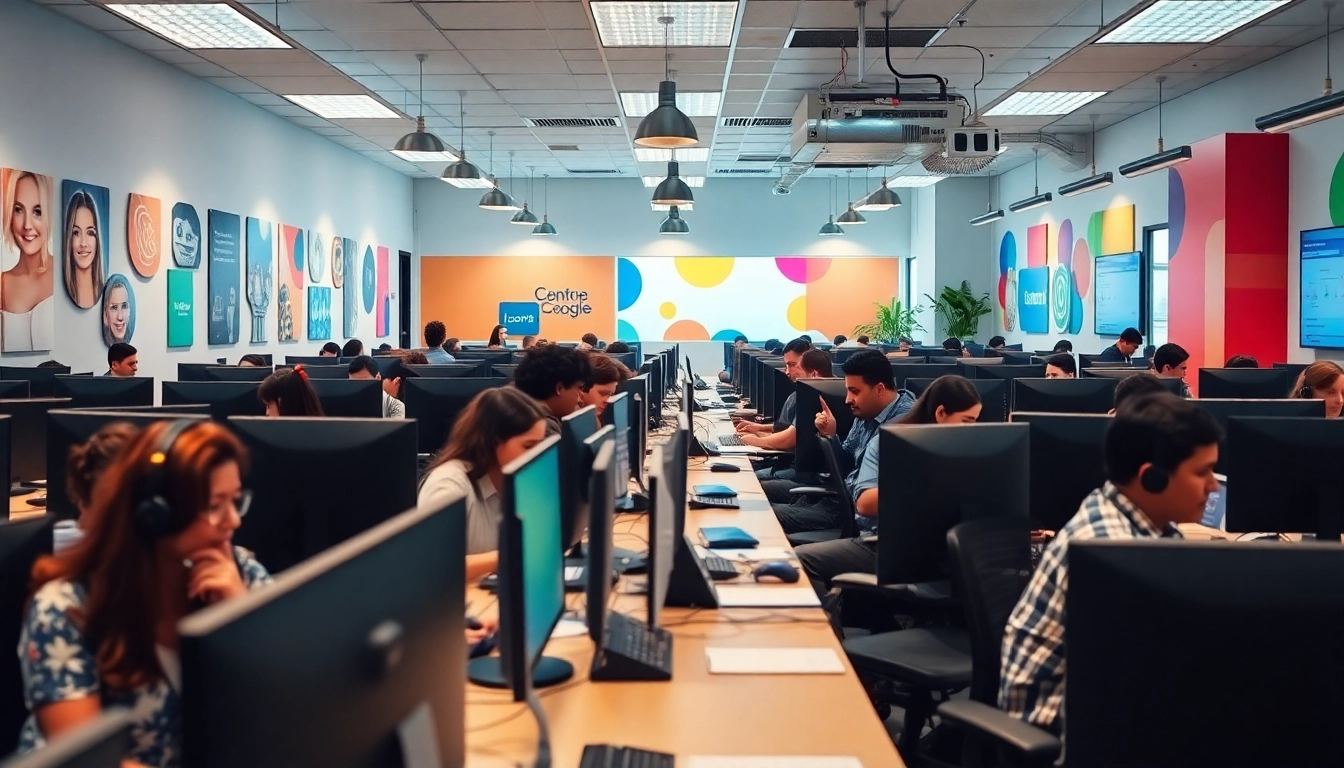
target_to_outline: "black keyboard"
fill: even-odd
[[[734,433],[728,433],[726,434],[721,434],[716,437],[717,442],[722,446],[743,446],[744,444],[740,436]]]
[[[608,612],[605,622],[603,649],[671,674],[672,658],[672,635],[662,628],[651,628],[642,622],[636,621],[616,612]]]
[[[739,504],[736,496],[710,496],[692,495],[690,498],[690,509],[697,509],[714,508],[727,509],[739,509]]]
[[[675,768],[675,759],[673,755],[606,744],[594,745],[585,745],[579,768]]]
[[[700,377],[696,375],[694,383],[694,390],[708,390],[713,388]]]
[[[707,554],[702,559],[712,579],[718,581],[738,578],[740,574],[733,561],[715,554]]]

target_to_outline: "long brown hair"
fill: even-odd
[[[139,428],[127,422],[114,422],[104,426],[96,432],[84,443],[70,448],[66,470],[66,496],[79,507],[84,508],[91,504],[95,483],[105,470],[120,454],[127,444],[141,432]]]
[[[966,379],[958,375],[949,374],[940,377],[931,384],[917,400],[910,411],[897,421],[904,424],[935,424],[937,410],[940,405],[948,415],[965,411],[982,402],[977,389]]]
[[[1289,397],[1299,399],[1313,399],[1315,390],[1321,390],[1332,386],[1339,377],[1344,375],[1344,368],[1332,361],[1317,361],[1302,371],[1297,378]],[[1309,388],[1314,392],[1305,392]]]
[[[468,465],[468,476],[473,482],[486,474],[496,462],[496,450],[500,444],[530,430],[539,421],[546,419],[548,413],[539,402],[513,387],[500,387],[483,391],[474,398],[463,411],[455,423],[445,447],[429,466],[428,471],[452,460],[459,460]]]
[[[280,416],[320,417],[325,415],[318,399],[301,364],[292,369],[283,368],[274,372],[263,381],[258,390],[258,397],[263,403],[276,402]]]
[[[584,390],[590,390],[592,386],[609,384],[614,383],[618,384],[622,383],[630,378],[632,372],[621,362],[604,353],[594,352],[587,355],[593,370],[591,383]]]
[[[32,570],[34,590],[51,581],[62,579],[81,583],[87,591],[87,602],[75,618],[93,649],[100,683],[112,689],[129,690],[164,678],[155,650],[156,601],[161,579],[154,541],[137,532],[131,515],[161,439],[171,422],[161,422],[144,429],[123,451],[95,484],[92,509],[83,523],[85,533],[81,541],[59,556],[40,558]],[[210,505],[210,473],[228,462],[237,462],[242,473],[246,471],[246,449],[225,427],[203,420],[187,428],[176,439],[167,455],[161,491],[173,511],[172,527],[181,531]]]

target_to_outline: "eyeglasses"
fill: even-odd
[[[227,506],[220,508],[213,508],[207,511],[204,516],[211,525],[218,526],[227,518],[231,506],[239,518],[245,517],[249,510],[253,497],[252,491],[244,489],[235,497],[227,502]]]

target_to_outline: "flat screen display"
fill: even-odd
[[[1300,346],[1305,347],[1330,348],[1344,348],[1344,226],[1324,229],[1308,230],[1300,232]]]
[[[1096,273],[1094,326],[1096,334],[1103,336],[1118,336],[1127,328],[1141,328],[1142,296],[1142,260],[1139,252],[1097,257],[1095,264]]]

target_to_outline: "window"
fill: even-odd
[[[904,283],[903,288],[902,303],[904,308],[908,309],[912,307],[914,303],[912,300],[915,294],[917,278],[917,259],[912,256],[905,258]]]
[[[1149,307],[1149,327],[1146,334],[1148,343],[1156,347],[1168,342],[1168,274],[1169,252],[1169,230],[1166,224],[1144,228],[1144,251],[1151,269]]]

